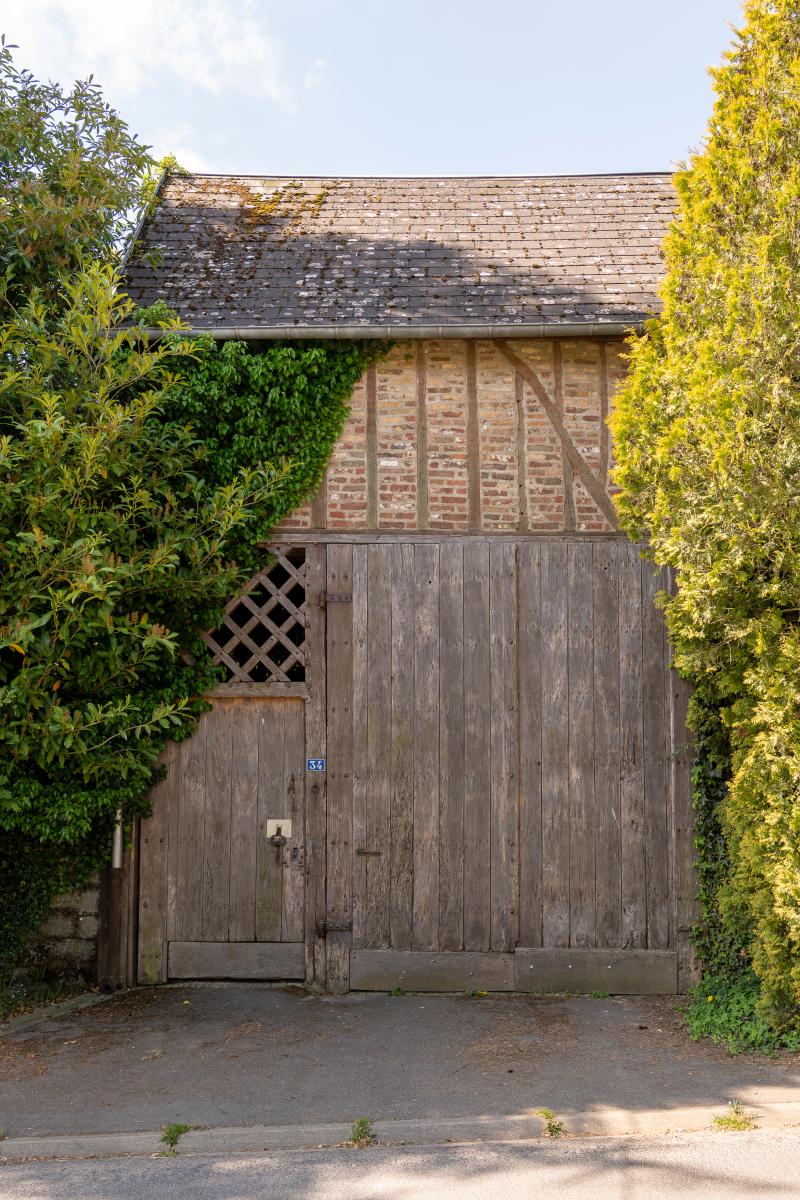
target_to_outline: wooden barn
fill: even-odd
[[[263,570],[228,607],[225,627],[209,639],[209,650],[229,672],[194,737],[167,752],[167,774],[125,860],[119,923],[104,918],[105,970],[127,983],[209,978],[305,980],[334,991],[357,989],[672,992],[684,990],[692,970],[688,933],[694,911],[685,685],[674,675],[655,593],[669,584],[617,530],[609,488],[608,409],[624,369],[623,336],[656,309],[662,238],[675,203],[667,175],[516,178],[316,179],[173,175],[143,235],[145,251],[130,267],[129,289],[138,302],[166,299],[192,327],[222,338],[390,338],[394,348],[357,384],[350,415],[318,494],[277,532]]]

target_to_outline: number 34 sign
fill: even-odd
[[[321,758],[309,758],[306,765],[308,772],[324,772],[326,767],[326,760]]]

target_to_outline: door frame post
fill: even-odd
[[[327,822],[327,771],[310,775],[306,770],[305,839],[306,888],[305,895],[305,939],[306,985],[325,988],[327,984],[326,920]],[[326,608],[318,602],[327,587],[327,546],[321,544],[308,546],[306,550],[306,579],[307,585],[305,751],[306,760],[314,758],[327,759],[327,687]]]

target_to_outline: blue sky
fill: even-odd
[[[707,67],[718,62],[741,15],[739,0],[394,0],[135,0],[2,0],[0,30],[20,47],[17,59],[41,76],[67,81],[92,72],[133,129],[160,153],[172,151],[189,169],[277,174],[526,174],[669,169],[701,142],[712,99]]]

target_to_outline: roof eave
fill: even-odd
[[[217,340],[257,341],[262,340],[407,340],[460,338],[465,339],[538,338],[557,337],[618,337],[642,330],[645,318],[621,322],[543,322],[506,325],[458,324],[436,325],[349,325],[343,324],[300,326],[211,326],[203,328],[192,327],[181,331],[187,337],[210,336]],[[149,328],[144,331],[151,339],[161,336],[164,331],[157,328]]]

